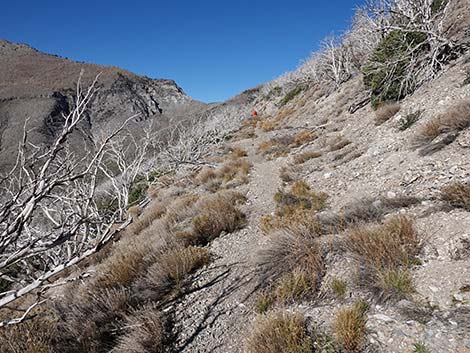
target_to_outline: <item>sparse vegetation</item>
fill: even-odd
[[[329,151],[331,151],[331,152],[340,150],[351,143],[350,141],[343,136],[342,135],[338,135],[332,138],[327,142]]]
[[[343,348],[346,352],[351,353],[360,352],[365,342],[365,336],[366,330],[365,326],[366,322],[366,314],[362,302],[359,302],[350,307],[343,307],[336,312],[333,327],[337,341]]]
[[[470,84],[470,71],[469,69],[466,73],[466,76],[462,84],[462,86],[465,86]]]
[[[418,342],[413,344],[413,353],[429,353],[429,351],[424,343],[420,342]]]
[[[306,151],[293,156],[294,162],[296,164],[302,164],[311,159],[318,158],[322,156],[322,153],[318,151],[310,150],[312,151]]]
[[[426,123],[414,138],[413,145],[416,147],[422,147],[421,154],[429,154],[441,149],[454,141],[459,132],[469,127],[470,127],[470,99],[465,99],[458,101],[445,112],[436,118]],[[436,143],[432,142],[442,134],[447,134],[447,137]]]
[[[287,93],[285,97],[281,100],[279,104],[281,107],[285,105],[293,99],[302,92],[305,88],[303,85],[299,85]]]
[[[399,112],[401,108],[400,104],[396,103],[387,103],[379,106],[375,112],[375,121],[376,125],[380,125],[384,123],[394,116]]]
[[[247,340],[246,345],[247,352],[252,353],[308,353],[312,351],[312,343],[307,333],[305,321],[303,317],[299,314],[286,311],[276,311],[258,317],[253,326],[250,334]]]
[[[461,182],[455,182],[445,186],[441,190],[441,199],[449,203],[452,207],[462,208],[470,212],[470,184],[466,184]]]
[[[267,215],[262,217],[260,225],[263,232],[268,233],[273,230],[285,227],[291,227],[300,226],[304,227],[313,233],[319,232],[319,224],[314,214],[326,206],[327,195],[323,193],[318,193],[311,190],[310,186],[303,181],[296,181],[290,187],[289,191],[280,190],[273,196],[277,206],[275,216]]]
[[[312,132],[307,130],[305,130],[293,135],[285,135],[281,137],[272,138],[271,140],[261,142],[258,147],[258,152],[266,156],[272,157],[276,158],[287,154],[292,148],[298,147],[308,143],[316,139],[316,135]]]

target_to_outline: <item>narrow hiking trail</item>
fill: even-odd
[[[174,351],[189,353],[215,352],[222,353],[243,351],[243,340],[254,312],[253,306],[254,294],[258,286],[255,270],[255,254],[262,246],[266,239],[258,228],[259,220],[262,215],[273,212],[275,207],[272,197],[280,185],[279,173],[280,161],[267,161],[255,153],[256,149],[259,139],[245,140],[232,144],[247,151],[249,161],[253,164],[248,185],[240,186],[237,190],[246,194],[248,200],[243,209],[249,221],[245,228],[230,234],[223,235],[211,243],[210,250],[213,257],[212,263],[196,273],[190,278],[191,284],[187,294],[183,297],[171,308],[174,319],[175,336]]]

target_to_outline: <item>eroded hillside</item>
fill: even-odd
[[[70,269],[66,276],[70,282],[47,291],[49,301],[35,310],[32,319],[0,330],[0,344],[8,352],[124,353],[177,352],[257,353],[364,352],[470,352],[470,57],[466,36],[468,22],[458,27],[450,26],[455,43],[443,45],[439,54],[452,52],[440,69],[404,94],[392,79],[386,89],[376,84],[376,98],[366,82],[370,71],[357,69],[353,64],[334,80],[329,76],[313,79],[307,66],[268,84],[247,91],[229,101],[207,108],[209,129],[186,136],[167,149],[168,154],[198,152],[198,156],[165,170],[154,164],[148,179],[140,180],[135,202],[128,204],[126,218],[133,222],[101,251]],[[432,2],[433,18],[466,18],[469,9],[462,1],[446,2]],[[224,119],[211,119],[211,108],[221,113],[232,107],[241,108]],[[17,306],[27,308],[35,299],[25,296]],[[376,41],[377,48],[395,37],[394,33]],[[202,152],[198,148],[210,134],[210,142]],[[212,129],[210,122],[224,125],[224,129]],[[8,318],[12,313],[5,308],[0,314]],[[312,62],[319,65],[324,63],[314,55]],[[404,39],[416,44],[405,30]]]

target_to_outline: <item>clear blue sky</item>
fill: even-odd
[[[207,102],[222,100],[253,86],[271,80],[286,71],[294,69],[302,58],[307,57],[325,35],[347,28],[355,6],[362,4],[361,0],[318,1],[314,0],[199,0],[133,1],[87,0],[73,1],[28,0],[24,1],[2,1],[0,13],[0,37],[15,42],[26,43],[42,51],[76,60],[122,67],[136,73],[154,78],[173,78],[193,98]]]

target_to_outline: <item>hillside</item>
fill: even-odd
[[[338,39],[328,41],[295,71],[218,104],[206,105],[190,100],[173,82],[146,79],[110,67],[103,70],[103,96],[93,102],[90,117],[98,116],[106,124],[111,118],[99,109],[113,100],[113,90],[126,76],[140,97],[153,97],[162,114],[154,112],[145,119],[194,119],[196,126],[189,126],[153,161],[149,161],[131,189],[138,201],[126,203],[125,216],[116,225],[129,224],[98,252],[71,267],[54,282],[20,299],[17,308],[25,310],[41,298],[47,299],[27,321],[0,329],[0,347],[8,347],[5,352],[86,353],[357,353],[361,352],[470,353],[470,113],[470,8],[464,0],[426,2],[427,10],[417,7],[399,18],[398,9],[383,17],[359,10],[351,29]],[[17,81],[21,67],[0,90],[4,95],[18,95],[18,108],[48,87],[59,92],[64,81],[71,85],[77,63],[70,63],[70,69],[55,71],[48,82],[36,82],[28,88],[27,78]],[[122,104],[130,91],[122,90],[117,96],[127,113],[138,108]],[[0,318],[18,317],[17,311],[0,307]],[[10,50],[41,56],[29,48],[8,44]],[[384,36],[377,35],[377,23],[392,27]],[[44,56],[47,66],[61,62],[65,59]],[[20,283],[1,283],[8,290],[22,287]],[[169,168],[159,163],[169,158],[178,161]],[[41,264],[33,263],[31,272],[44,273]],[[152,86],[158,94],[141,92]],[[15,266],[7,275],[12,277],[19,272]],[[409,18],[418,19],[409,29]],[[397,6],[411,3],[403,0]]]

